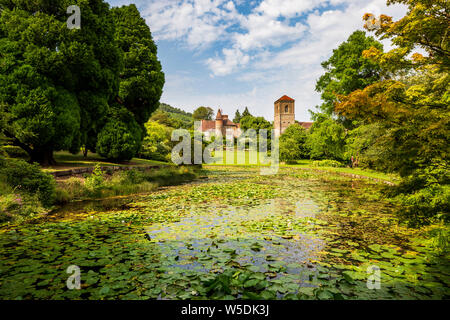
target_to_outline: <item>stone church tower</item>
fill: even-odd
[[[274,104],[274,130],[276,136],[280,136],[285,130],[289,126],[295,123],[295,100],[285,95],[277,100]]]

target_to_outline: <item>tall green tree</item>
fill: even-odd
[[[237,109],[235,113],[235,115],[233,119],[233,122],[236,123],[240,123],[241,117],[242,117],[238,109]]]
[[[115,108],[110,108],[108,120],[99,133],[99,140],[96,144],[96,149],[99,154],[115,161],[129,160],[138,153],[144,134],[144,125],[148,120],[153,112],[159,107],[159,101],[164,83],[164,74],[157,58],[157,48],[153,41],[150,29],[147,25],[134,4],[111,9],[113,19],[115,26],[115,42],[123,54],[123,64],[119,74],[120,80],[118,94],[115,99]],[[127,111],[133,116],[127,116]],[[123,130],[128,130],[125,135]]]
[[[122,105],[134,114],[136,122],[142,126],[147,122],[151,115],[159,106],[159,100],[161,96],[165,78],[161,65],[157,57],[157,48],[153,40],[150,29],[134,4],[111,9],[112,16],[115,26],[115,40],[119,47],[123,53],[123,68],[120,73],[120,83],[118,97]]]
[[[115,96],[119,82],[120,52],[114,42],[114,25],[110,15],[108,4],[100,0],[79,3],[83,17],[83,28],[68,30],[66,8],[73,3],[63,0],[48,1],[38,0],[32,2],[0,0],[0,112],[8,121],[2,128],[3,133],[30,155],[31,160],[44,164],[54,164],[53,154],[54,150],[78,150],[89,132],[102,125],[108,108],[108,101]]]
[[[251,114],[248,109],[248,107],[245,107],[245,108],[241,116],[241,119],[246,116],[251,116]]]
[[[402,203],[401,213],[414,223],[426,223],[435,218],[441,218],[450,222],[449,208],[450,204],[449,148],[450,126],[450,77],[448,71],[449,67],[450,47],[449,32],[450,18],[448,14],[450,7],[448,1],[407,0],[391,0],[387,3],[404,3],[408,8],[405,16],[397,21],[393,21],[391,17],[381,15],[381,28],[375,32],[384,38],[389,38],[398,46],[385,54],[374,46],[362,54],[381,66],[385,72],[391,73],[394,77],[382,80],[346,95],[339,96],[339,100],[335,107],[336,112],[348,118],[371,124],[379,124],[387,128],[378,139],[382,139],[387,151],[389,168],[398,172],[403,178],[397,190]],[[427,52],[426,56],[412,52],[416,47],[421,47]]]
[[[54,0],[18,1],[0,0],[0,112],[3,119],[7,119],[0,129],[13,143],[26,151],[32,160],[45,165],[54,163],[53,152],[59,150],[68,150],[76,154],[80,149],[80,145],[95,152],[98,144],[97,138],[100,133],[105,137],[105,128],[118,127],[107,122],[132,118],[122,116],[114,117],[114,113],[125,114],[118,106],[132,113],[133,121],[142,127],[158,104],[164,80],[160,65],[156,58],[156,48],[151,37],[150,31],[134,5],[110,10],[108,4],[101,0],[78,1],[82,17],[81,29],[68,29],[66,8],[74,3],[68,0]],[[106,141],[112,143],[117,140],[102,139],[102,153],[111,157]],[[120,127],[134,128],[134,123],[127,123]],[[133,141],[142,136],[142,132],[133,137]],[[111,144],[110,149],[118,149]]]
[[[333,52],[332,56],[326,61],[322,62],[322,66],[326,72],[318,80],[316,84],[316,91],[321,93],[321,97],[323,101],[319,108],[323,112],[331,116],[334,109],[334,104],[337,100],[337,94],[348,94],[358,89],[362,89],[371,84],[379,80],[381,76],[381,69],[378,64],[362,56],[363,51],[373,47],[383,51],[383,45],[370,36],[366,36],[365,32],[357,30],[350,37],[337,48]]]

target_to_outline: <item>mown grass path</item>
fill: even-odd
[[[357,179],[328,172],[282,167],[277,175],[261,176],[257,167],[208,167],[206,179],[179,186],[163,188],[150,194],[92,203],[79,208],[68,207],[35,224],[22,226],[3,226],[0,233],[0,299],[233,299],[237,298],[270,299],[436,299],[449,298],[450,271],[448,255],[437,255],[424,230],[409,229],[398,224],[391,205],[382,197],[384,185],[375,181]],[[81,290],[70,290],[66,288],[67,268],[72,264],[81,268]],[[380,290],[367,289],[368,266],[377,266],[382,274]]]

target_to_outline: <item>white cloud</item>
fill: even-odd
[[[240,0],[156,0],[150,3],[142,1],[141,11],[146,18],[156,40],[180,41],[189,49],[196,53],[217,43],[215,55],[206,56],[204,62],[213,77],[210,82],[216,81],[218,87],[223,75],[236,83],[236,93],[210,94],[197,87],[195,82],[191,83],[189,91],[184,84],[187,76],[168,76],[162,101],[182,107],[192,108],[201,105],[219,106],[232,115],[237,106],[248,106],[252,113],[262,115],[271,120],[273,116],[273,102],[282,95],[286,94],[296,99],[297,120],[309,120],[309,115],[307,111],[320,103],[320,96],[314,89],[316,80],[323,72],[320,63],[328,58],[339,44],[346,40],[351,33],[357,29],[363,29],[362,15],[367,12],[392,15],[396,19],[404,15],[406,9],[403,5],[386,6],[386,0],[263,0],[259,3],[251,2],[250,13],[244,14],[237,11],[243,3],[248,5],[248,1]],[[385,49],[390,49],[391,45],[388,40],[384,40]],[[246,89],[238,90],[240,82]]]
[[[255,11],[260,12],[268,16],[276,18],[280,16],[289,17],[293,17],[300,14],[318,7],[322,5],[328,1],[321,0],[264,0]]]
[[[193,50],[205,47],[218,40],[223,38],[228,27],[238,22],[238,15],[236,9],[226,0],[190,0],[186,1],[169,1],[153,2],[147,5],[144,5],[143,14],[146,18],[149,25],[156,40],[184,40],[187,46]]]
[[[234,71],[237,67],[244,66],[249,62],[249,56],[244,54],[241,50],[237,48],[229,49],[223,49],[223,54],[224,58],[209,58],[206,63],[208,64],[209,68],[213,71],[214,75],[219,75],[217,76],[225,75],[229,74]]]

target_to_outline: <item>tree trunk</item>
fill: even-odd
[[[53,154],[53,150],[34,150],[30,156],[31,156],[31,162],[37,162],[42,166],[49,166],[56,165],[56,161],[54,159]]]
[[[88,149],[86,145],[83,150],[83,154],[84,158],[87,158],[88,153]]]

